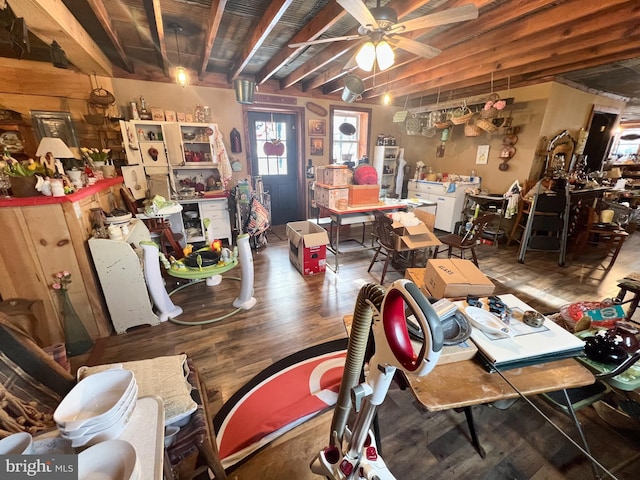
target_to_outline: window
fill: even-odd
[[[255,127],[256,143],[257,147],[258,169],[257,175],[263,176],[270,175],[287,175],[287,167],[286,136],[287,132],[286,123],[282,122],[268,121],[255,121]]]
[[[371,109],[350,108],[349,110],[339,109],[332,106],[331,109],[330,133],[331,137],[331,153],[332,163],[339,164],[353,162],[355,165],[361,157],[368,155],[368,149],[370,133]]]

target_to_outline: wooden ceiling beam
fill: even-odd
[[[517,33],[513,33],[513,38],[519,38],[506,44],[500,51],[495,48],[495,36],[501,32],[491,32],[485,36],[479,36],[467,43],[458,45],[442,53],[429,68],[415,69],[411,63],[396,73],[392,86],[401,88],[433,78],[464,74],[464,70],[475,68],[479,65],[489,65],[495,71],[501,70],[503,64],[511,59],[515,62],[538,61],[568,48],[575,50],[594,44],[601,44],[607,39],[616,40],[610,34],[610,29],[615,28],[618,32],[625,31],[635,23],[628,20],[629,9],[635,8],[630,3],[624,7],[612,7],[606,10],[606,16],[599,12],[579,21],[573,21],[573,28],[568,28],[562,24],[548,28],[543,27],[550,25],[541,21],[541,30],[520,38]],[[385,94],[385,90],[377,88],[375,92],[369,90],[362,97],[369,98]],[[467,53],[472,47],[468,44],[473,43],[473,56]],[[517,29],[517,25],[512,25],[503,30]],[[546,20],[553,22],[553,15]]]
[[[312,61],[310,60],[280,81],[281,89],[286,89],[303,80],[324,66],[339,58],[354,47],[353,45],[345,47],[345,42],[338,41],[321,51]],[[407,15],[430,1],[428,0],[391,0],[386,6],[394,9],[397,13],[399,19]],[[356,26],[344,34],[351,35],[359,33]]]
[[[613,6],[607,3],[586,4],[581,0],[571,0],[566,3],[530,16],[526,21],[508,24],[444,50],[439,56],[431,60],[417,60],[394,71],[394,81],[404,80],[409,83],[414,76],[425,77],[448,65],[456,68],[454,73],[468,65],[472,66],[482,62],[496,63],[500,58],[507,58],[511,56],[519,56],[536,48],[552,48],[557,44],[600,30],[603,26],[615,25],[628,20],[633,7],[632,3],[625,0],[612,0]],[[504,37],[511,40],[500,48],[496,48]],[[556,9],[562,9],[562,15],[557,14]],[[578,8],[582,4],[584,8]]]
[[[150,32],[156,51],[160,68],[165,77],[169,77],[169,64],[167,55],[164,26],[162,18],[162,14],[160,0],[143,0],[143,4],[149,25]]]
[[[238,78],[251,59],[272,31],[287,9],[294,0],[272,0],[265,13],[253,32],[245,46],[239,59],[237,60],[229,73],[229,80],[232,81]]]
[[[207,18],[207,26],[204,46],[201,54],[200,65],[198,72],[198,77],[201,82],[204,78],[215,39],[218,33],[224,10],[226,6],[227,0],[212,0],[212,2],[209,14]]]
[[[271,77],[281,68],[301,53],[307,47],[289,48],[288,44],[293,43],[297,43],[315,40],[326,31],[347,14],[337,2],[331,1],[311,20],[288,41],[286,45],[269,60],[256,77],[257,84],[262,84]]]
[[[589,68],[613,61],[637,57],[638,49],[631,43],[640,41],[640,35],[631,35],[630,34],[601,45],[593,45],[576,50],[571,49],[542,56],[534,64],[536,70],[532,70],[532,62],[527,60],[521,63],[505,64],[504,67],[494,73],[494,82],[510,83],[512,88],[516,86],[518,81],[536,83],[552,79],[556,75],[583,68]],[[489,87],[489,75],[494,72],[491,65],[479,65],[475,68],[465,70],[459,75],[455,76],[435,77],[427,81],[413,83],[402,88],[389,88],[390,93],[395,97],[427,92],[434,89],[447,90],[454,90],[461,87],[476,85],[483,83]],[[575,60],[582,57],[581,61]]]
[[[113,72],[111,62],[95,43],[73,15],[61,1],[51,0],[8,0],[8,3],[16,17],[23,17],[30,31],[48,45],[55,39],[63,48],[69,61],[80,70],[89,75],[94,74],[106,76],[112,76]]]
[[[127,71],[131,73],[135,73],[135,69],[133,64],[126,53],[122,42],[114,27],[110,17],[102,0],[86,0],[107,35]]]

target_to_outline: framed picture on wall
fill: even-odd
[[[314,136],[324,136],[326,133],[326,120],[316,119],[309,119],[309,135]]]
[[[167,122],[176,122],[176,112],[174,111],[165,110],[165,118]]]
[[[186,116],[184,112],[177,112],[177,121],[180,122],[185,122]]]
[[[487,164],[488,162],[489,150],[489,145],[479,145],[477,148],[476,160],[475,164]]]
[[[310,141],[310,154],[314,156],[320,156],[324,154],[324,139],[320,138],[311,138]]]
[[[47,111],[33,110],[30,113],[32,118],[32,122],[37,136],[38,142],[44,137],[54,137],[62,139],[68,147],[77,148],[79,147],[77,135],[70,112]]]

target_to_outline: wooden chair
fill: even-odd
[[[380,283],[382,286],[387,271],[390,260],[398,254],[394,244],[394,238],[395,234],[392,227],[393,220],[380,211],[374,211],[375,218],[373,227],[375,240],[378,246],[367,271],[370,272],[379,255],[381,254],[385,256],[385,258]]]
[[[572,259],[575,261],[584,253],[587,247],[591,247],[601,250],[603,260],[609,257],[609,263],[604,267],[605,271],[609,271],[613,266],[626,239],[629,235],[625,230],[618,228],[615,224],[603,226],[597,223],[599,215],[595,208],[589,206],[582,207],[583,214],[579,217],[585,219],[584,225],[586,226],[577,233],[575,242],[573,255]]]
[[[146,216],[142,219],[151,234],[159,239],[161,249],[165,255],[171,254],[177,259],[183,258],[184,254],[179,242],[183,237],[183,235],[172,231],[169,221],[163,217],[150,217]],[[140,218],[141,212],[130,189],[123,186],[120,190],[123,202],[127,209],[135,217]]]
[[[470,251],[475,265],[479,267],[475,247],[481,237],[486,227],[494,222],[499,221],[500,217],[498,214],[489,213],[481,216],[474,220],[470,229],[465,235],[451,234],[446,235],[438,238],[446,249],[447,247],[448,258],[455,256],[464,259],[466,251]],[[441,246],[436,246],[434,250],[433,259],[437,258],[438,254],[445,249],[440,250]],[[458,256],[452,252],[454,248],[460,250]]]

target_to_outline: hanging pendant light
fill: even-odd
[[[182,31],[182,28],[179,24],[173,23],[168,27],[174,29],[175,36],[176,46],[178,57],[178,65],[179,65],[176,69],[176,83],[183,87],[189,84],[189,80],[188,74],[186,70],[182,65],[179,47],[178,36],[178,31]]]

